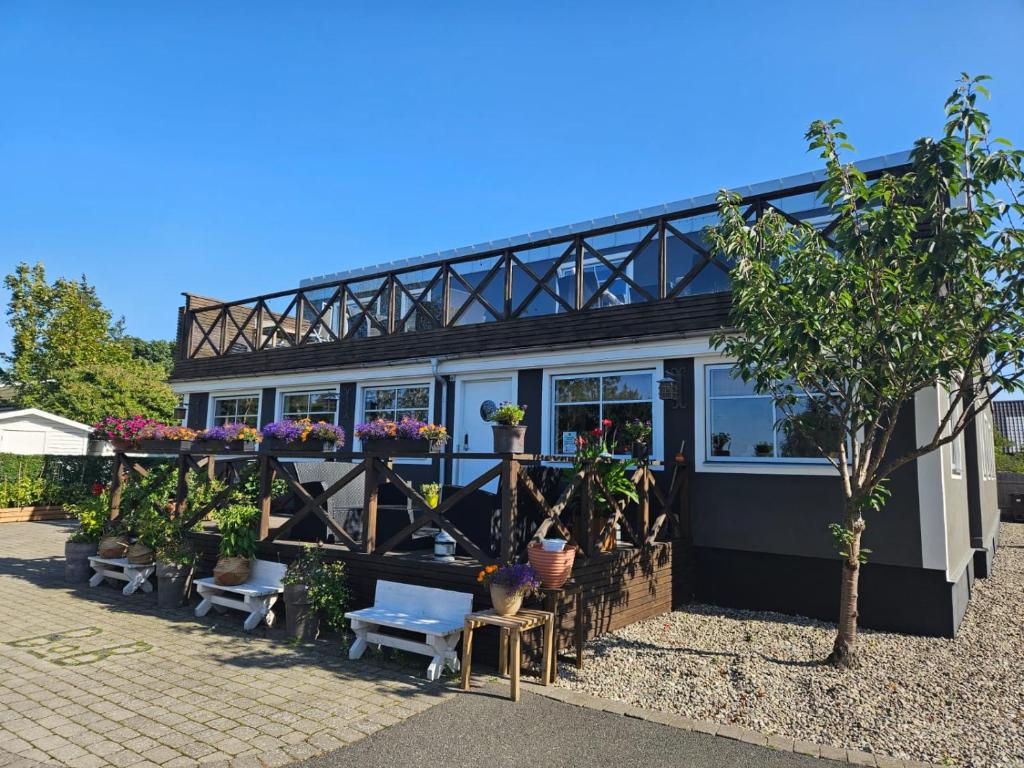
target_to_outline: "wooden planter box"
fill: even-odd
[[[277,438],[265,438],[260,445],[260,452],[299,452],[317,454],[315,453],[335,452],[338,448],[338,442],[331,442],[321,439],[308,439],[304,441],[296,441],[290,442]]]
[[[150,453],[177,453],[181,450],[183,443],[188,444],[192,441],[170,440],[160,440],[150,439],[134,441],[136,446],[133,450]]]
[[[194,441],[182,441],[182,450],[196,454],[209,453],[237,453],[252,452],[258,450],[259,443],[236,440],[228,442],[219,440],[194,440]]]
[[[429,453],[431,444],[429,440],[406,439],[362,439],[362,451],[369,453],[386,454]]]
[[[8,523],[38,521],[59,520],[68,519],[72,516],[61,507],[57,506],[50,507],[46,506],[27,506],[21,507],[0,508],[0,524]]]

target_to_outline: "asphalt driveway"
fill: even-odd
[[[357,765],[361,768],[418,768],[424,765],[442,765],[446,768],[496,768],[527,765],[626,768],[636,766],[646,768],[733,768],[833,768],[841,763],[775,750],[613,714],[577,707],[525,692],[517,705],[500,695],[508,684],[454,696],[418,715],[372,735],[348,747],[322,754],[300,765],[310,768]]]

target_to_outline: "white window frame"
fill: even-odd
[[[242,391],[235,391],[211,393],[208,399],[208,403],[206,419],[206,424],[207,428],[215,426],[215,418],[217,401],[222,400],[248,398],[255,397],[257,401],[256,428],[258,429],[262,422],[262,410],[263,404],[262,391],[240,390]]]
[[[693,461],[695,472],[714,473],[796,475],[838,476],[838,469],[825,458],[765,457],[710,457],[710,412],[707,393],[711,368],[733,365],[735,361],[721,356],[694,358],[694,446],[686,451],[686,458]]]
[[[340,397],[339,385],[333,383],[322,386],[311,386],[291,389],[279,390],[277,394],[276,415],[277,420],[281,420],[285,418],[284,404],[286,396],[305,395],[316,393],[330,392],[337,399],[335,405],[332,421],[333,424],[337,424],[339,419]]]
[[[963,479],[964,449],[964,430],[949,443],[950,471],[951,477],[955,479]],[[953,424],[957,422],[962,412],[962,403],[957,403],[952,412],[945,431],[947,435],[952,432]],[[947,390],[947,409],[951,404],[956,395],[956,390]]]
[[[365,403],[365,391],[374,389],[393,388],[426,387],[428,391],[427,422],[432,422],[435,411],[435,388],[431,380],[412,380],[380,381],[357,383],[356,392],[356,404],[354,425],[367,421],[364,411]],[[400,464],[431,464],[431,458],[399,458],[394,461]],[[352,450],[356,452],[362,452],[361,440],[352,434]]]
[[[542,389],[542,416],[541,420],[542,438],[541,453],[553,456],[565,456],[563,461],[544,462],[553,466],[570,466],[572,461],[572,456],[560,453],[560,445],[555,445],[554,427],[555,387],[555,379],[601,375],[649,373],[652,377],[652,431],[651,460],[664,460],[664,403],[657,395],[657,380],[663,377],[663,361],[653,361],[622,362],[605,365],[587,365],[577,364],[572,366],[544,369]],[[658,466],[651,469],[660,470],[664,467]]]

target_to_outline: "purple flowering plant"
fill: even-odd
[[[256,428],[243,422],[233,422],[208,428],[198,433],[198,438],[203,440],[216,441],[227,443],[236,441],[253,442],[258,442],[262,440],[262,436]]]
[[[362,440],[383,440],[412,439],[416,440],[425,439],[421,432],[422,428],[427,426],[424,422],[404,416],[399,422],[383,419],[379,419],[358,424],[355,429],[355,435]]]
[[[271,423],[263,427],[262,432],[263,437],[277,439],[289,443],[304,442],[310,439],[319,440],[340,445],[345,445],[346,434],[343,428],[325,421],[311,422],[308,418],[298,420],[285,420]]]
[[[533,566],[528,563],[518,563],[510,566],[504,566],[490,565],[478,573],[477,581],[488,586],[493,585],[503,587],[513,594],[529,594],[537,590],[541,584],[540,578]]]

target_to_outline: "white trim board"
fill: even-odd
[[[33,416],[59,424],[91,435],[93,431],[93,427],[52,413],[35,408],[23,408],[23,409],[0,411],[0,421],[22,418],[29,416]]]

